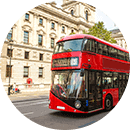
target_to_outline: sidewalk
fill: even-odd
[[[11,101],[14,101],[27,100],[39,99],[45,97],[49,97],[49,89],[36,89],[28,88],[30,89],[26,89],[22,91],[19,93],[11,94],[7,96],[9,97]]]

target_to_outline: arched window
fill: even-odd
[[[87,16],[85,16],[87,21],[88,21],[88,12],[87,10],[85,15]]]
[[[71,14],[73,17],[74,13],[74,10],[71,10]]]

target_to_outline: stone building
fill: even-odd
[[[11,29],[3,45],[1,56],[1,78],[4,86],[7,90],[9,83],[10,68],[11,68],[11,73],[10,84],[16,83],[17,86],[21,89],[28,87],[27,80],[29,78],[33,79],[29,81],[31,85],[30,87],[37,88],[49,88],[51,81],[51,59],[56,41],[72,33],[82,33],[83,30],[87,30],[94,25],[95,21],[95,7],[84,3],[71,0],[63,0],[63,4],[61,9],[57,7],[55,2],[43,4],[36,7],[29,11],[16,22]],[[12,65],[10,66],[10,60]],[[13,40],[12,42],[9,40]],[[11,60],[10,59],[11,56]]]
[[[112,37],[118,42],[116,44],[123,48],[127,50],[128,48],[127,49],[127,44],[120,30],[118,29],[113,29],[115,30],[111,30],[112,34]]]

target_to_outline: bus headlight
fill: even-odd
[[[75,106],[78,110],[81,106],[81,103],[78,99],[75,103]]]
[[[78,66],[78,64],[79,60],[78,57],[72,57],[70,62],[71,66]]]

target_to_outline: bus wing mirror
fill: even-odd
[[[84,75],[84,69],[81,69],[80,76],[83,77]]]

